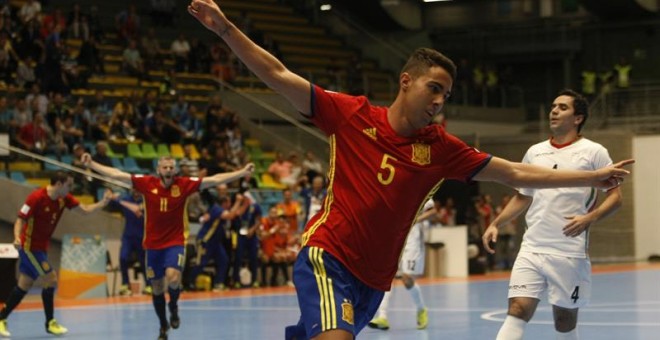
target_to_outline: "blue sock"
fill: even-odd
[[[157,315],[160,322],[161,328],[168,328],[169,326],[166,316],[165,298],[164,294],[159,294],[161,295],[152,295],[152,299],[155,310]]]
[[[181,290],[180,286],[176,288],[168,287],[169,297],[170,295],[169,307],[170,313],[177,313],[178,311],[178,301],[180,294]]]
[[[44,288],[42,291],[42,298],[46,319],[46,323],[47,323],[54,318],[54,287],[47,287],[49,288]]]

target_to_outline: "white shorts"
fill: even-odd
[[[510,279],[508,297],[527,297],[540,299],[543,292],[547,290],[548,302],[553,305],[565,308],[572,309],[583,307],[588,303],[591,295],[591,264],[589,258],[575,258],[544,254],[525,252],[520,252],[513,267]]]
[[[399,269],[397,273],[397,276],[404,274],[412,276],[418,276],[422,275],[424,271],[425,251],[424,241],[421,224],[427,222],[421,222],[413,225],[410,230],[399,262]]]

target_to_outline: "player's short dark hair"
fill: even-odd
[[[66,183],[68,180],[68,178],[73,177],[69,173],[60,170],[53,173],[50,178],[50,184],[53,185],[57,184],[58,182],[61,183]]]
[[[578,92],[570,89],[565,89],[559,92],[559,96],[568,96],[573,98],[574,115],[583,115],[583,120],[578,126],[578,133],[580,132],[583,126],[586,122],[589,115],[588,109],[589,105],[588,100]]]
[[[414,76],[418,76],[425,73],[430,68],[434,66],[438,66],[446,70],[452,76],[452,81],[456,79],[457,68],[454,62],[449,58],[443,54],[433,49],[427,48],[420,48],[413,52],[402,69],[400,73],[407,72]]]

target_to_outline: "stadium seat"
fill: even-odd
[[[125,169],[123,165],[121,160],[117,158],[111,158],[112,166],[113,167],[123,171],[125,171]]]
[[[170,147],[171,155],[176,159],[180,159],[184,157],[184,155],[183,148],[181,144],[172,144]]]
[[[189,144],[191,147],[191,158],[196,160],[200,158],[200,154],[195,145],[193,144]]]
[[[127,155],[128,157],[132,157],[135,159],[142,159],[147,158],[140,149],[139,145],[135,143],[131,143],[127,145]],[[148,158],[152,158],[154,157],[150,157]]]
[[[149,159],[159,158],[159,156],[155,149],[154,145],[151,143],[143,143],[142,146],[142,158]]]
[[[167,145],[162,143],[157,145],[157,154],[160,159],[160,157],[171,156],[170,151]]]
[[[44,161],[45,170],[55,171],[60,170],[61,170],[61,168],[51,163],[45,162]],[[52,160],[57,160],[57,156],[54,154],[46,154],[45,157]]]
[[[108,145],[106,155],[111,158],[123,158],[124,156],[124,154],[119,153],[115,153],[110,145]]]
[[[26,183],[26,179],[23,173],[18,171],[11,171],[10,174],[10,179],[16,182],[21,183]]]
[[[148,171],[144,169],[139,166],[134,158],[130,157],[125,157],[123,160],[124,167],[125,171],[132,173],[147,173]]]
[[[73,157],[70,155],[63,155],[60,157],[60,161],[65,164],[70,165],[73,163]]]

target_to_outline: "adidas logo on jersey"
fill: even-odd
[[[377,140],[376,133],[376,128],[372,128],[374,127],[370,128],[363,129],[363,133],[364,133],[372,139],[375,140]]]

